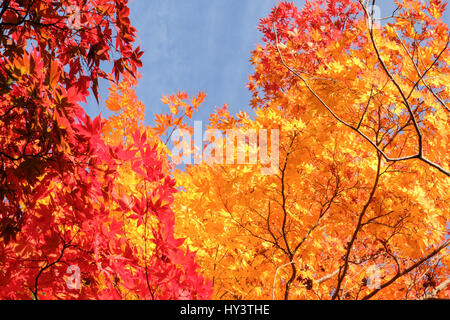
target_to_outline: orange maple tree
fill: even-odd
[[[174,147],[184,139],[177,130],[193,135],[191,119],[206,97],[203,91],[192,97],[183,92],[161,98],[170,111],[156,116],[155,125],[145,125],[145,108],[132,88],[138,84],[141,50],[134,47],[135,30],[130,23],[127,0],[66,1],[6,0],[0,6],[0,299],[420,299],[449,297],[449,159],[448,148],[450,58],[448,26],[441,19],[447,4],[439,0],[422,1],[414,0],[396,1],[397,8],[389,17],[376,17],[373,0],[309,0],[301,11],[292,3],[280,2],[259,25],[264,41],[252,53],[253,74],[248,77],[255,117],[243,112],[232,115],[225,106],[211,114],[207,128],[220,134],[209,137],[201,150],[189,139],[184,156],[203,154],[204,161],[177,168],[176,161],[182,160]],[[91,91],[98,98],[98,78],[110,80],[110,93],[105,105],[114,113],[111,117],[90,119],[80,105]],[[101,69],[101,62],[113,61],[113,70]],[[244,139],[235,139],[229,132],[240,132]],[[261,155],[255,162],[250,155]]]

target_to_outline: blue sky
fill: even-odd
[[[208,96],[199,112],[195,114],[195,120],[207,120],[209,114],[213,112],[215,107],[228,103],[232,112],[250,109],[248,105],[250,97],[246,84],[252,69],[249,61],[251,52],[260,41],[261,35],[256,28],[260,19],[267,16],[278,0],[130,0],[130,17],[132,24],[139,30],[137,42],[145,52],[143,58],[142,78],[136,90],[139,98],[146,106],[146,122],[152,121],[155,113],[167,112],[166,108],[160,101],[162,95],[174,93],[180,90],[185,91],[189,94],[194,94],[203,89]],[[110,114],[101,102],[99,107],[91,96],[88,100],[87,112],[94,117],[100,112],[105,116]],[[393,0],[380,0],[382,16],[392,14]],[[102,82],[100,91],[103,98],[107,97],[107,82]],[[304,0],[292,1],[299,7],[303,7]],[[447,10],[445,21],[449,22],[449,14]]]

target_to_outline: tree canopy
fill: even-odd
[[[135,44],[136,29],[131,25],[127,0],[66,1],[4,0],[0,6],[0,299],[406,299],[449,298],[449,199],[450,182],[449,127],[450,37],[448,25],[441,19],[447,4],[440,0],[396,0],[396,10],[388,17],[377,17],[372,2],[359,0],[308,0],[303,8],[281,1],[259,25],[263,40],[250,55],[254,70],[247,84],[255,117],[244,111],[232,115],[225,106],[211,112],[206,129],[219,134],[208,137],[199,150],[192,139],[185,146],[193,156],[202,155],[203,160],[177,167],[180,132],[196,135],[192,123],[206,96],[203,91],[191,97],[184,91],[161,97],[168,110],[150,124],[145,119],[145,107],[133,89],[139,83],[142,52]],[[99,79],[107,79],[110,85],[106,106],[114,115],[91,119],[81,106],[91,92],[98,101]],[[241,141],[231,134],[238,132],[243,135]]]

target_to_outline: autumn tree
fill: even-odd
[[[210,285],[198,272],[193,253],[179,248],[184,240],[173,237],[174,217],[170,208],[175,188],[157,144],[139,122],[144,109],[133,109],[127,95],[136,78],[142,52],[133,46],[136,31],[129,23],[127,1],[7,1],[2,1],[0,15],[0,91],[0,160],[0,297],[5,299],[202,299],[210,297]],[[89,118],[79,103],[85,101],[90,89],[98,99],[98,80],[102,77],[114,81],[108,106],[118,104],[124,111],[123,117],[135,117],[125,128],[115,119]],[[127,140],[113,138],[114,129],[125,130]],[[112,73],[102,70],[101,62],[113,61]],[[110,56],[114,51],[116,59],[111,61]],[[119,79],[125,80],[119,87]]]
[[[215,299],[372,299],[419,299],[433,297],[448,297],[449,271],[448,209],[449,169],[448,119],[449,28],[441,19],[446,6],[443,1],[396,1],[397,9],[390,17],[376,17],[369,1],[308,1],[302,11],[290,3],[280,3],[260,25],[264,43],[251,54],[255,72],[249,78],[249,88],[253,95],[251,104],[256,114],[253,120],[246,112],[232,116],[223,108],[212,114],[208,128],[218,130],[225,135],[227,130],[238,129],[244,132],[279,129],[279,166],[273,175],[260,174],[264,163],[248,164],[205,163],[188,166],[174,175],[182,190],[175,196],[176,234],[189,238],[188,243],[198,251],[199,262],[213,282]],[[242,148],[249,150],[251,146],[248,140]],[[257,148],[267,147],[259,141]]]
[[[194,133],[190,121],[206,95],[202,92],[191,98],[184,92],[162,97],[170,112],[156,116],[155,126],[144,125],[144,105],[139,101],[133,88],[137,83],[142,52],[134,46],[135,30],[130,24],[127,0],[77,1],[4,0],[0,6],[0,288],[1,299],[206,299],[212,297],[220,299],[422,299],[448,296],[448,191],[449,187],[448,122],[449,30],[441,18],[446,6],[442,1],[401,0],[390,17],[376,17],[373,1],[323,0],[307,2],[303,10],[283,1],[259,25],[264,41],[251,55],[255,71],[248,79],[255,117],[243,112],[231,116],[226,106],[211,114],[208,129],[217,131],[200,150],[188,139],[189,157],[203,152],[204,162],[177,168],[174,162],[179,156],[169,142],[181,144],[180,128],[188,135]],[[79,104],[91,91],[98,100],[98,79],[106,78],[112,83],[106,106],[115,113],[109,118],[90,119]],[[247,134],[242,141],[228,141],[230,129]],[[112,70],[105,71],[101,62],[112,62]],[[251,159],[255,152],[260,158],[254,164]],[[256,144],[249,135],[257,134]]]
[[[122,279],[122,298],[159,299],[210,299],[212,289],[210,281],[200,274],[200,268],[195,260],[195,252],[180,248],[186,239],[174,237],[175,217],[171,207],[176,192],[174,180],[170,173],[172,164],[167,157],[167,150],[159,135],[161,128],[144,125],[145,107],[137,98],[133,86],[137,85],[137,80],[127,76],[119,85],[111,84],[110,95],[105,105],[111,110],[120,112],[107,120],[103,128],[103,137],[108,144],[126,149],[126,158],[121,159],[114,184],[115,191],[109,194],[116,197],[115,212],[111,214],[115,219],[121,221],[123,236],[136,250],[133,256],[136,260],[136,274],[125,274]]]

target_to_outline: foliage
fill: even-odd
[[[154,140],[138,122],[144,111],[129,105],[123,113],[123,117],[135,117],[126,128],[128,141],[115,139],[112,128],[121,129],[121,124],[115,118],[108,120],[98,117],[92,121],[78,104],[85,100],[90,86],[97,98],[98,77],[112,78],[100,68],[101,61],[109,61],[110,52],[115,51],[121,57],[115,60],[112,72],[115,82],[123,75],[124,83],[113,85],[109,105],[123,105],[128,96],[142,53],[133,47],[135,32],[128,18],[127,1],[33,1],[4,1],[1,6],[0,19],[1,34],[0,89],[2,93],[0,100],[0,160],[0,297],[11,299],[118,299],[199,299],[209,297],[210,286],[198,272],[193,253],[179,248],[184,240],[173,238],[174,217],[170,207],[173,197],[175,182],[170,176]],[[74,28],[67,24],[67,8],[75,3],[83,8],[80,27]],[[75,279],[77,267],[81,272],[80,288],[70,281]],[[110,43],[115,37],[115,47]],[[123,87],[124,92],[116,92]]]

